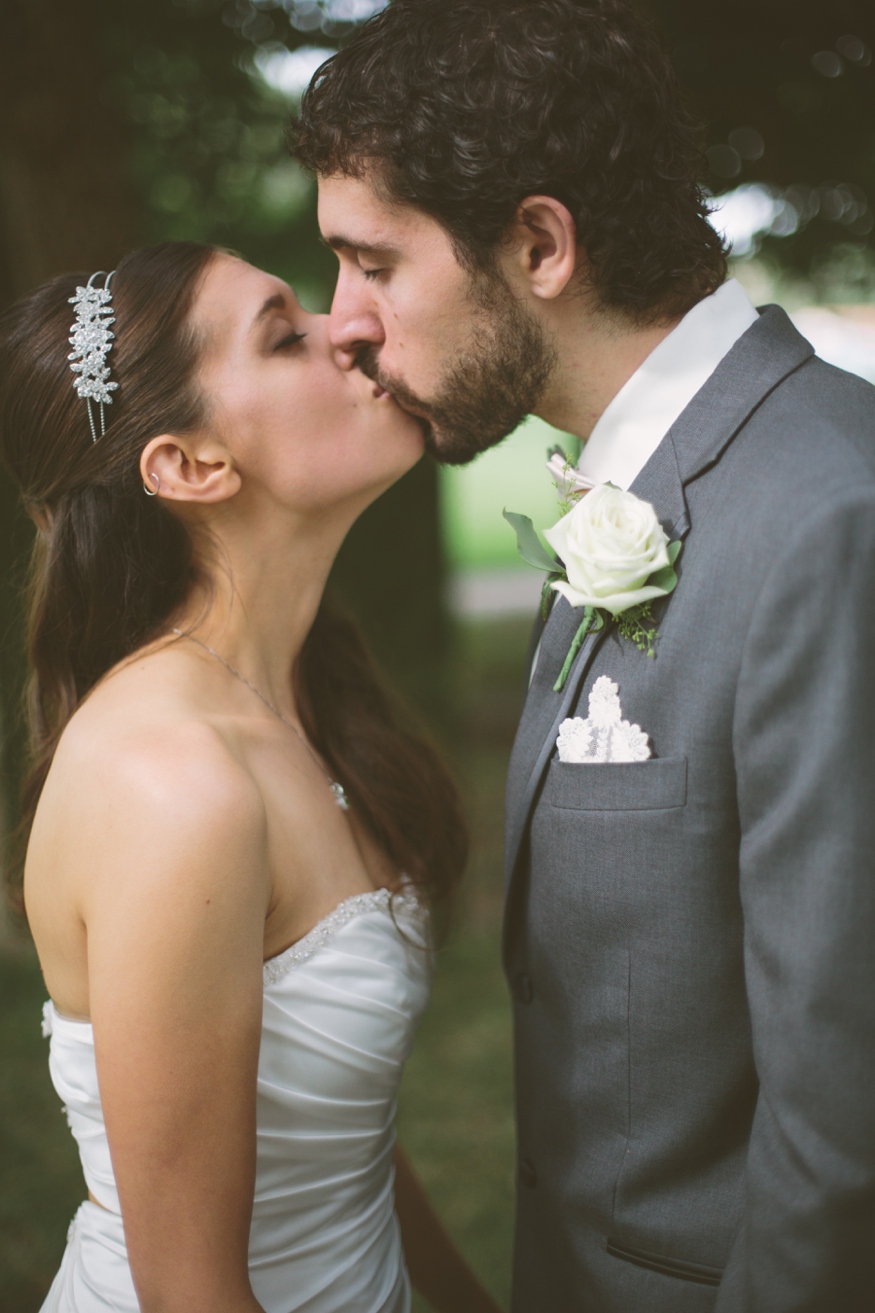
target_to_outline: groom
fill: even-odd
[[[654,603],[655,656],[648,658],[611,619],[584,639],[561,689],[555,686],[583,612],[559,596],[543,631],[508,777],[506,963],[515,1009],[519,1184],[513,1307],[516,1313],[851,1313],[875,1309],[875,390],[819,361],[779,307],[755,311],[739,284],[725,281],[724,256],[697,187],[697,139],[660,46],[626,0],[395,0],[316,75],[294,133],[295,155],[319,175],[321,231],[340,259],[330,332],[345,363],[363,368],[420,419],[437,459],[462,464],[503,438],[530,411],[585,441],[580,474],[652,505],[668,539],[681,544],[676,591]],[[586,718],[595,681],[616,714],[641,728],[647,760],[559,760],[555,746],[563,720]]]

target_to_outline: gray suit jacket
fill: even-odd
[[[661,635],[654,660],[619,639],[612,625],[585,642],[562,695],[551,689],[580,617],[560,598],[546,628],[508,772],[506,962],[514,999],[519,1173],[513,1310],[520,1313],[861,1313],[875,1303],[875,389],[819,361],[779,308],[768,307],[679,418],[632,487],[654,505],[671,538],[683,537],[677,591],[655,609]],[[588,692],[600,674],[618,682],[624,716],[649,732],[655,757],[640,764],[559,763],[553,747],[563,717],[586,713]]]

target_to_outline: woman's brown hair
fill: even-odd
[[[31,671],[27,704],[31,757],[22,793],[21,852],[62,731],[85,696],[113,666],[165,631],[196,579],[197,557],[186,527],[158,499],[145,496],[139,472],[141,450],[156,434],[193,432],[206,418],[206,401],[195,384],[201,346],[189,322],[194,298],[216,250],[203,244],[171,242],[134,252],[122,259],[112,281],[115,342],[107,361],[119,386],[106,410],[106,435],[93,443],[85,403],[74,390],[67,343],[74,312],[68,300],[90,275],[61,275],[20,300],[0,317],[0,452],[38,529],[30,576],[29,645]],[[321,608],[293,672],[298,709],[308,733],[390,860],[434,902],[449,894],[461,873],[468,847],[456,789],[433,749],[399,728],[361,640],[348,621]],[[13,897],[20,909],[20,860],[14,878]]]

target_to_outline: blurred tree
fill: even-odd
[[[75,7],[66,0],[3,0],[0,16],[0,308],[31,287],[60,271],[73,268],[111,268],[119,256],[140,239],[139,209],[123,167],[126,142],[124,127],[99,98],[104,76],[99,50],[100,5],[97,0],[81,0]],[[0,771],[0,802],[13,811],[24,745],[19,709],[23,679],[22,587],[32,531],[8,480],[0,477],[0,727],[3,737]]]
[[[868,0],[738,0],[723,6],[703,4],[698,0],[640,0],[652,13],[666,38],[679,74],[709,126],[707,183],[716,195],[745,184],[766,185],[778,202],[763,235],[763,252],[774,262],[820,283],[860,281],[860,293],[875,292],[872,232],[875,223],[875,4]]]

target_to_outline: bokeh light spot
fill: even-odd
[[[730,132],[728,139],[729,146],[736,151],[743,160],[754,161],[759,159],[764,155],[765,145],[762,135],[754,129],[749,127],[739,127]]]
[[[711,171],[719,177],[730,178],[737,176],[740,172],[742,167],[739,152],[730,145],[714,145],[709,147],[706,153],[708,164]]]
[[[280,46],[269,46],[256,51],[254,58],[255,67],[262,78],[272,89],[293,100],[299,100],[319,66],[336,52],[332,49],[316,46],[304,46],[292,51]]]
[[[853,35],[847,35],[840,38],[836,43],[836,50],[849,62],[860,67],[868,67],[872,61],[872,56],[871,52],[864,42],[858,37]]]
[[[824,77],[833,78],[840,76],[844,69],[844,64],[839,55],[832,51],[821,51],[812,56],[811,63],[813,68]]]

